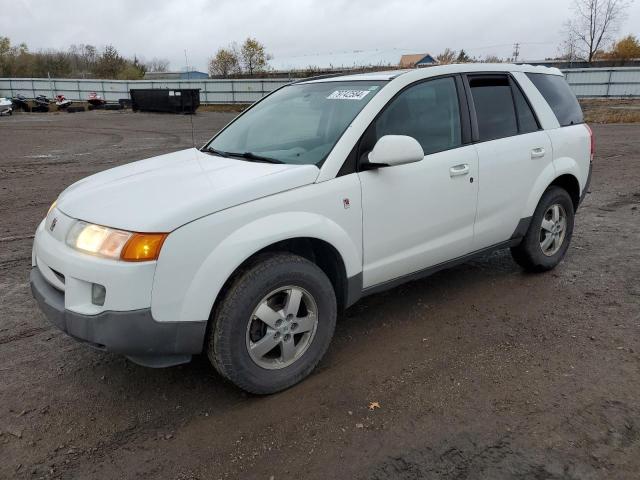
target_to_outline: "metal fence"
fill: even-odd
[[[11,97],[19,93],[31,98],[42,94],[51,98],[60,93],[70,100],[79,101],[86,100],[90,92],[96,92],[109,101],[116,101],[123,98],[130,98],[129,90],[133,88],[166,88],[170,89],[193,88],[200,89],[200,103],[219,104],[231,104],[235,103],[246,104],[253,103],[275,89],[290,82],[288,79],[261,79],[251,80],[239,79],[217,80],[144,80],[136,81],[112,80],[54,79],[30,78],[0,79],[0,97]],[[563,70],[570,85],[578,97],[640,97],[640,67],[620,67],[614,68],[571,69]]]
[[[620,67],[616,68],[601,68],[567,69],[563,70],[567,80],[574,92],[579,97],[591,98],[604,97],[640,97],[640,68],[636,67]]]
[[[41,94],[51,98],[61,93],[68,99],[76,101],[82,101],[87,99],[89,93],[96,92],[108,101],[118,101],[119,99],[130,98],[129,90],[137,88],[190,89],[200,89],[200,103],[221,104],[231,104],[235,103],[248,104],[255,102],[271,91],[291,81],[287,79],[270,79],[248,80],[240,79],[218,80],[141,80],[137,81],[115,80],[52,79],[34,78],[5,78],[0,80],[0,97],[11,97],[20,93],[31,99]]]

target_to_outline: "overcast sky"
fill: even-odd
[[[122,54],[144,58],[161,57],[169,59],[174,70],[185,66],[184,49],[188,52],[189,64],[206,71],[207,60],[217,48],[253,35],[266,45],[267,51],[277,58],[309,54],[395,48],[436,54],[448,47],[458,50],[463,48],[473,55],[484,56],[489,54],[511,56],[513,42],[521,42],[521,59],[535,60],[556,54],[562,37],[562,25],[569,16],[571,0],[301,0],[145,0],[0,0],[0,35],[7,36],[15,43],[26,42],[31,49],[66,48],[71,44],[114,45]],[[632,33],[640,36],[640,0],[636,0],[628,11],[628,18],[622,26],[620,34]]]

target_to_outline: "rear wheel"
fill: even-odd
[[[573,203],[568,193],[560,187],[551,186],[543,195],[535,211],[527,232],[521,243],[511,249],[512,256],[517,263],[527,270],[536,272],[547,271],[558,265],[565,255],[572,237],[574,222],[574,208]]]
[[[262,394],[272,393],[288,388],[308,376],[326,352],[334,331],[337,312],[335,294],[331,283],[322,270],[310,261],[296,255],[282,253],[261,256],[233,281],[214,313],[208,341],[208,356],[213,365],[222,375],[241,388],[251,393]]]

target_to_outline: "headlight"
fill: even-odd
[[[130,261],[148,261],[157,259],[167,234],[157,233],[150,234],[129,232],[110,228],[79,221],[72,228],[67,237],[66,244],[77,250],[94,255],[117,260]]]

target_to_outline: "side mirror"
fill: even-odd
[[[424,152],[418,141],[412,137],[403,135],[385,135],[378,140],[373,149],[368,155],[369,168],[400,165],[417,162],[423,160],[424,156]]]

